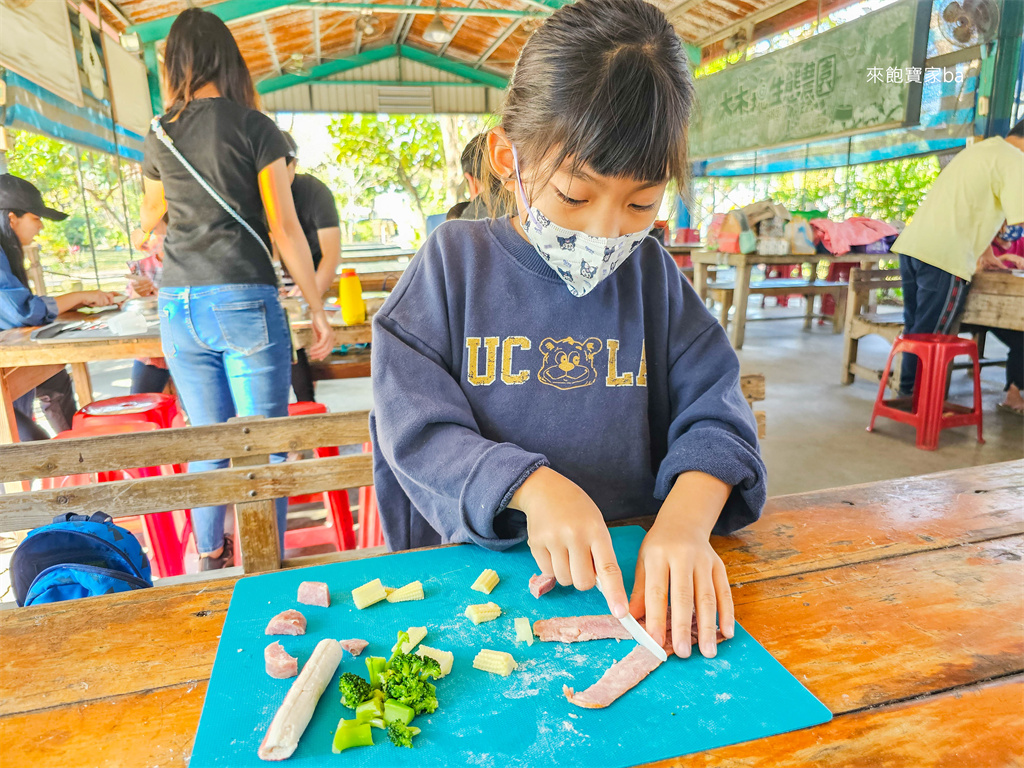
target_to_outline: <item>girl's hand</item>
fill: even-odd
[[[314,334],[314,342],[308,351],[308,356],[314,360],[322,360],[330,353],[334,346],[334,332],[323,309],[311,310],[312,329]]]
[[[130,288],[133,293],[140,297],[153,296],[156,292],[156,287],[150,278],[143,275],[137,275],[133,274],[128,276]]]
[[[664,643],[668,604],[671,599],[672,635],[675,654],[684,658],[689,657],[692,617],[696,608],[700,653],[709,658],[716,655],[716,611],[721,632],[727,639],[734,636],[734,610],[726,569],[721,559],[709,543],[710,532],[732,490],[730,486],[705,473],[689,472],[679,476],[640,548],[630,609],[635,618],[646,617],[646,628],[656,642]]]
[[[524,512],[527,518],[529,547],[542,573],[555,576],[560,585],[572,585],[583,591],[593,588],[599,575],[610,612],[619,619],[627,613],[627,602],[621,574],[615,555],[607,526],[598,507],[579,486],[548,467],[541,467],[531,474],[514,495],[510,506]]]
[[[82,306],[97,307],[108,306],[115,303],[114,298],[115,294],[97,290],[92,291],[82,291],[79,296]]]

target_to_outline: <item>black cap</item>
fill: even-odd
[[[62,221],[67,218],[67,214],[48,207],[44,204],[40,192],[31,182],[10,174],[0,174],[0,208],[23,211],[34,214],[40,217],[56,221]]]
[[[288,156],[289,159],[296,159],[297,157],[298,146],[295,140],[290,133],[286,131],[281,131],[282,134],[289,147]]]

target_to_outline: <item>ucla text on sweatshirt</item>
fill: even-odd
[[[739,387],[739,363],[724,334],[661,245],[648,237],[621,267],[583,298],[572,297],[562,281],[507,219],[445,222],[428,239],[373,321],[372,361],[374,408],[370,418],[376,491],[385,539],[390,550],[456,542],[473,542],[492,549],[502,549],[526,539],[525,515],[505,507],[529,474],[545,464],[575,482],[591,497],[608,521],[656,513],[679,473],[701,470],[734,487],[714,529],[716,533],[729,533],[759,518],[766,496],[765,468],[759,454],[754,416]]]

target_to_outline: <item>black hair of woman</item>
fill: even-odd
[[[229,29],[219,17],[200,8],[192,7],[182,12],[173,23],[168,35],[164,59],[164,72],[167,91],[167,108],[180,104],[179,111],[190,103],[199,89],[208,84],[215,85],[221,96],[251,109],[259,109],[259,103],[249,70]]]
[[[12,228],[10,218],[12,214],[17,218],[24,216],[26,212],[14,209],[0,208],[0,248],[6,256],[12,273],[27,288],[28,282],[24,262],[24,251],[19,238]]]
[[[644,0],[579,0],[558,10],[532,35],[522,50],[508,89],[500,125],[515,148],[522,168],[545,161],[541,183],[568,160],[574,172],[586,165],[601,175],[651,182],[674,179],[682,189],[688,176],[687,127],[696,98],[688,58],[678,35],[662,11]]]

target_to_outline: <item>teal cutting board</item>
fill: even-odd
[[[553,765],[622,768],[807,727],[829,721],[831,713],[739,625],[734,638],[721,644],[715,659],[672,657],[639,685],[605,710],[587,710],[569,704],[562,695],[563,684],[583,690],[635,645],[630,641],[605,640],[571,644],[533,642],[532,647],[514,640],[513,619],[608,613],[600,593],[559,587],[538,600],[528,592],[528,579],[537,569],[525,545],[497,554],[471,545],[414,552],[247,577],[237,582],[223,629],[190,763],[191,768],[265,766],[256,750],[293,680],[274,680],[264,673],[264,646],[277,639],[303,666],[319,639],[363,638],[371,643],[360,659],[346,654],[288,766],[479,766],[545,768]],[[426,645],[455,652],[453,672],[437,682],[440,709],[415,721],[422,730],[414,749],[394,748],[382,731],[374,731],[375,746],[331,753],[332,734],[340,717],[353,715],[340,704],[336,678],[347,671],[365,674],[366,655],[388,655],[398,631],[413,626],[427,626]],[[417,579],[423,582],[426,600],[394,604],[382,602],[361,611],[353,606],[350,590],[377,577],[395,588]],[[629,590],[643,529],[613,528],[612,538]],[[520,667],[507,678],[472,669],[472,658],[481,647],[512,652]],[[288,608],[300,609],[309,621],[305,636],[268,637],[263,632],[270,617]],[[330,585],[332,604],[328,609],[297,604],[297,585],[305,580],[324,581]],[[463,614],[468,604],[494,601],[505,611],[499,619],[475,627]],[[489,597],[469,588],[483,568],[494,568],[502,580]]]

